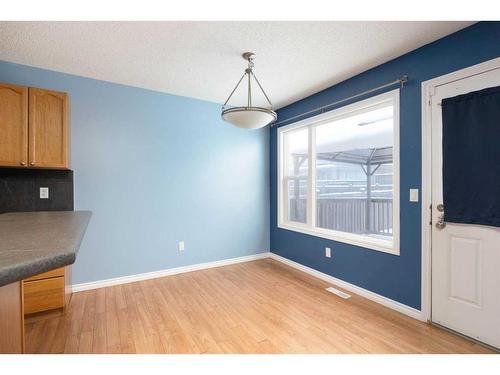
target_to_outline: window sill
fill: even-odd
[[[279,223],[277,228],[288,230],[322,238],[353,245],[398,256],[400,255],[399,249],[394,240],[390,241],[342,232],[318,228],[311,228],[305,225],[286,223]]]

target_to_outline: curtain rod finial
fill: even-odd
[[[400,78],[401,88],[405,87],[404,86],[404,83],[405,85],[408,81],[408,75],[404,75]]]

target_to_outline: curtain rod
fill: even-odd
[[[361,93],[333,102],[328,104],[302,113],[291,117],[287,119],[279,121],[271,125],[273,127],[282,123],[287,122],[306,115],[316,112],[320,111],[322,112],[328,108],[359,97],[366,95],[385,88],[398,84],[403,88],[405,83],[409,80],[407,75],[403,75],[402,77],[396,80],[365,91]]]

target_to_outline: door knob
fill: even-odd
[[[443,212],[444,210],[444,205],[442,204],[438,204],[437,207],[436,207],[439,212]]]
[[[437,222],[436,223],[436,227],[441,230],[445,228],[446,226],[446,222],[444,220],[444,215],[440,215]]]

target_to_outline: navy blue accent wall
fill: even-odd
[[[500,57],[500,22],[481,22],[381,65],[286,107],[278,111],[278,118],[281,120],[394,80],[405,74],[409,76],[409,82],[401,92],[400,101],[400,180],[401,191],[400,198],[401,233],[400,256],[393,255],[282,229],[277,228],[277,134],[276,127],[271,129],[270,139],[271,251],[277,254],[417,309],[421,307],[421,203],[409,203],[409,188],[421,188],[421,82],[476,64],[495,58]],[[332,247],[332,259],[324,258],[324,247]]]

